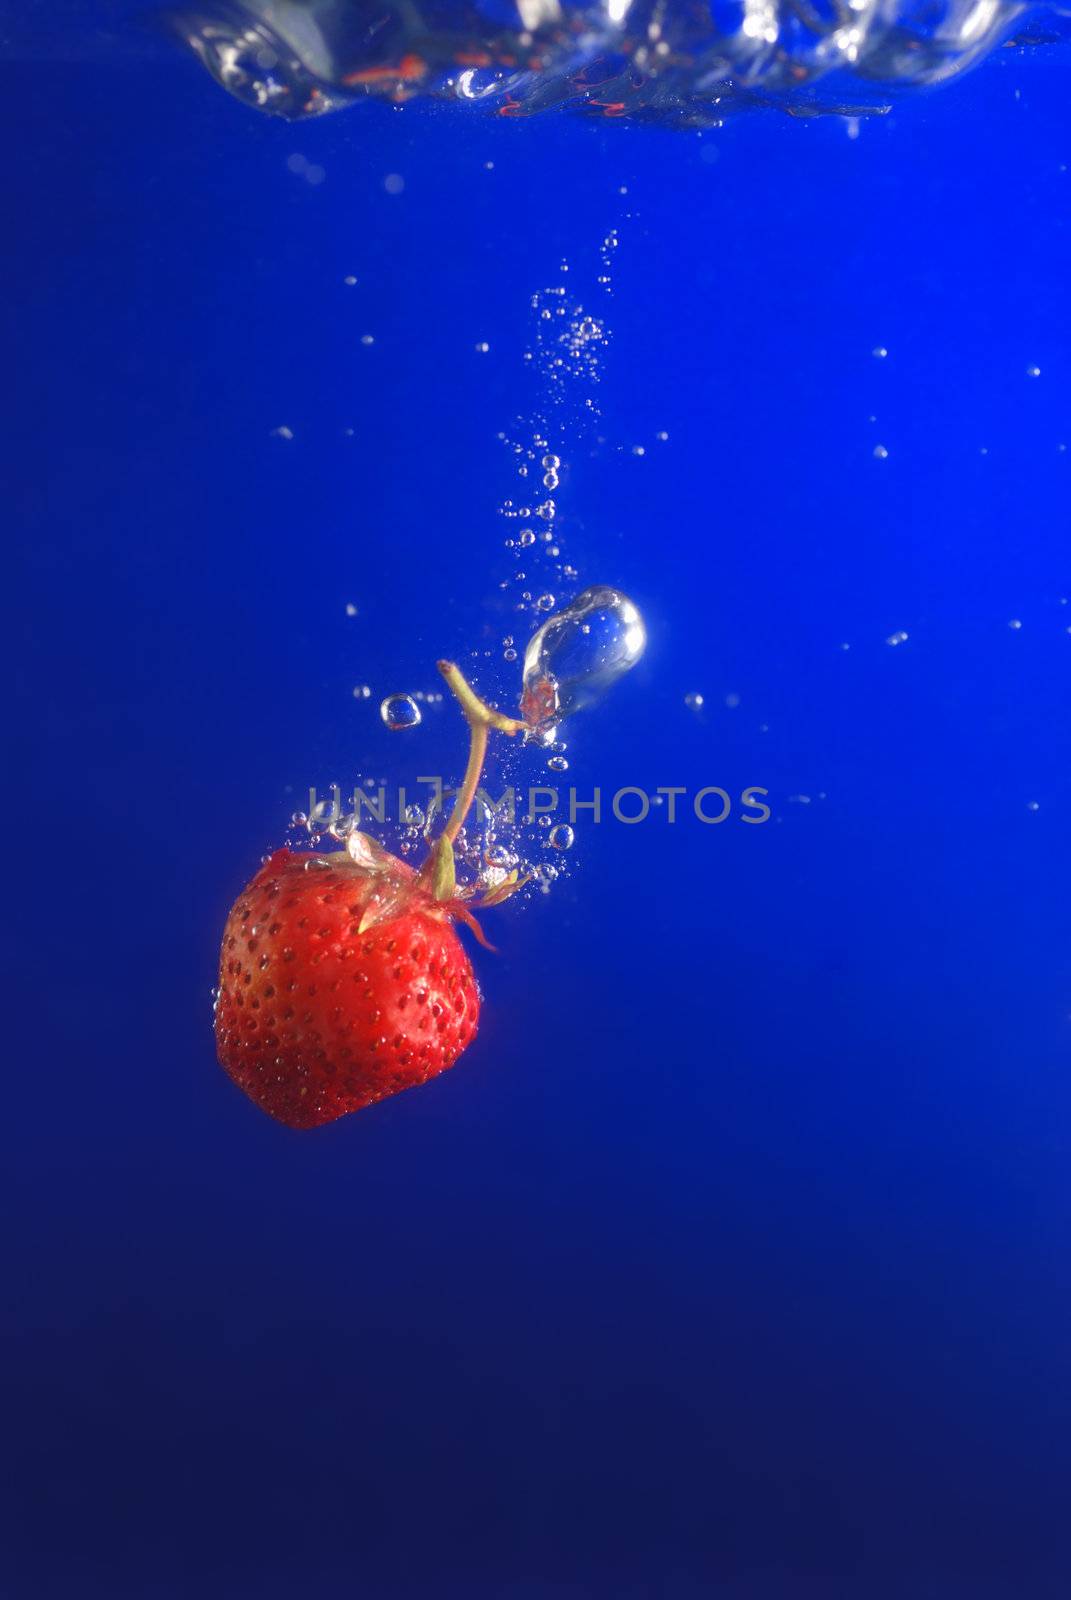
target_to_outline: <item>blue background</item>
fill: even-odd
[[[2,1140],[6,1190],[4,1418],[14,1473],[2,1510],[4,1596],[494,1598],[498,1600],[1049,1596],[1068,1590],[1070,953],[1067,916],[1071,450],[1066,52],[1002,52],[972,76],[861,127],[749,114],[710,134],[371,105],[295,129],[231,103],[190,62],[99,53],[5,66],[5,474],[17,684],[7,882],[9,1005]],[[310,1136],[280,1130],[233,1090],[214,1062],[209,999],[225,910],[310,783],[458,768],[461,724],[446,705],[411,735],[387,735],[350,688],[432,688],[432,661],[497,639],[507,465],[495,436],[524,406],[528,300],[567,257],[580,288],[599,272],[598,241],[619,225],[602,400],[606,445],[570,458],[562,525],[583,580],[619,583],[643,607],[651,638],[644,664],[568,733],[576,783],[768,786],[776,821],[582,828],[575,874],[550,897],[494,914],[481,1036],[453,1073]],[[480,682],[506,699],[515,689],[497,659]],[[294,152],[325,168],[318,187],[287,168]]]

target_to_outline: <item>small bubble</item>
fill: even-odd
[[[563,772],[568,770],[568,761],[566,757],[562,756],[552,756],[547,763],[549,769],[556,772]]]
[[[289,427],[284,425],[271,430],[271,436],[290,441],[294,439],[294,433]]]
[[[637,457],[643,457],[646,453],[644,445],[632,445],[632,454]]]
[[[1036,800],[1027,801],[1027,809],[1032,812],[1036,812],[1040,809],[1039,804]]]
[[[1014,618],[1008,621],[1008,627],[1013,630],[1017,631],[1022,628],[1022,619]]]
[[[538,599],[536,603],[537,609],[543,612],[549,612],[553,610],[555,603],[555,597],[549,593],[544,593]]]
[[[888,458],[889,452],[887,448],[882,444],[876,444],[873,450],[873,455],[875,459],[883,460]]]
[[[550,847],[561,850],[567,850],[571,848],[574,842],[575,836],[573,828],[567,824],[558,824],[551,829],[548,839]]]
[[[741,696],[737,693],[727,693],[724,701],[726,708],[735,709],[741,704]]]
[[[479,353],[488,353],[490,349],[490,344],[486,341],[480,341],[475,346],[475,350]]]
[[[907,641],[909,636],[906,630],[897,630],[885,639],[886,644],[893,647],[898,646]]]
[[[1040,367],[1036,365],[1032,365],[1027,367],[1027,375],[1033,378],[1040,377],[1041,373]]]
[[[541,465],[548,470],[557,470],[561,464],[560,459],[556,454],[548,453],[542,457]]]
[[[697,710],[701,709],[704,703],[704,698],[702,694],[697,692],[690,692],[685,694],[684,699],[685,706],[692,710]]]
[[[886,347],[878,345],[872,351],[873,357],[877,359],[885,359],[888,355],[888,350]]]
[[[656,435],[657,440],[660,442],[664,442],[668,441],[669,435],[667,430],[660,430]]]
[[[513,648],[506,648],[503,653],[503,658],[507,661],[512,662],[517,660],[518,656],[517,650]]]
[[[529,547],[535,543],[535,534],[532,529],[526,528],[521,531],[517,542],[524,547]]]
[[[345,606],[345,614],[349,617],[355,617],[358,613],[358,608],[354,603],[348,602]]]
[[[360,341],[363,346],[371,346],[374,342],[374,336],[367,333],[362,335]]]
[[[343,281],[346,286],[352,287],[357,285],[357,280],[356,276],[351,274],[346,276]]]
[[[405,730],[416,726],[421,722],[421,712],[419,707],[411,696],[403,694],[388,695],[381,703],[380,714],[385,725],[393,731]]]
[[[366,685],[357,685],[353,687],[352,693],[354,698],[366,700],[370,698],[372,692],[370,686]]]
[[[403,193],[405,186],[405,181],[403,176],[397,173],[391,173],[386,175],[383,181],[384,190],[391,195],[397,195]]]

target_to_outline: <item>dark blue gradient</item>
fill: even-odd
[[[374,105],[297,129],[256,117],[176,56],[108,57],[4,64],[4,481],[14,667],[4,1115],[4,1492],[0,1582],[5,1600],[291,1600],[1045,1600],[1068,1593],[1071,934],[1068,915],[1071,598],[1071,189],[1066,50],[1000,53],[974,74],[848,136],[845,123],[747,115],[710,134]],[[508,467],[495,436],[524,406],[528,300],[567,260],[582,291],[608,227],[620,227],[602,395],[604,446],[571,459],[562,522],[584,581],[619,584],[647,616],[646,660],[568,735],[577,785],[766,785],[776,821],[581,826],[575,876],[547,899],[493,914],[498,955],[475,954],[487,1001],[479,1040],[452,1073],[316,1134],[288,1134],[249,1105],[214,1064],[210,993],[225,910],[311,782],[458,769],[462,727],[448,706],[412,734],[387,735],[349,689],[431,687],[433,660],[496,641]],[[325,169],[319,186],[287,168],[295,152]]]

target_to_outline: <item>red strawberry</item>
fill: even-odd
[[[233,906],[224,932],[215,1025],[219,1060],[231,1077],[266,1113],[294,1128],[312,1128],[427,1080],[453,1065],[478,1030],[479,999],[472,968],[450,918],[470,915],[456,900],[436,898],[426,878],[358,834],[349,851],[320,855],[280,849],[267,861]]]

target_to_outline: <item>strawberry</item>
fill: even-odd
[[[476,1034],[480,1003],[472,968],[450,919],[471,916],[455,899],[436,899],[427,880],[361,834],[348,850],[324,855],[278,849],[262,867],[232,907],[223,937],[215,1027],[220,1062],[234,1081],[267,1113],[294,1129],[315,1127],[425,1081],[452,1066]]]
[[[514,870],[480,893],[456,883],[453,844],[474,801],[490,728],[512,735],[527,732],[525,724],[486,707],[453,663],[439,662],[439,669],[459,702],[470,730],[469,760],[452,814],[419,872],[389,853],[367,834],[351,832],[344,851],[322,854],[279,849],[268,859],[231,908],[223,938],[214,1024],[219,1060],[232,1079],[268,1114],[293,1128],[312,1128],[427,1080],[452,1066],[476,1034],[480,1003],[473,971],[452,923],[461,919],[485,942],[470,908],[500,904],[526,882]]]

